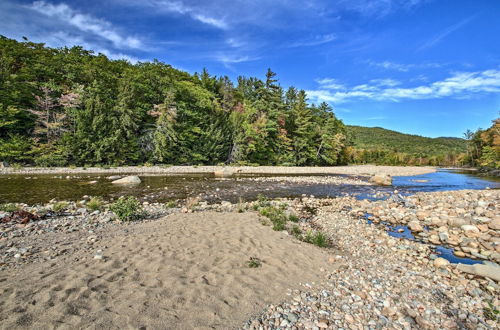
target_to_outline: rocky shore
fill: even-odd
[[[13,220],[11,212],[0,212],[0,272],[22,271],[31,264],[58,264],[86,262],[105,258],[109,240],[114,236],[131,231],[142,223],[150,223],[152,227],[164,222],[165,216],[176,218],[189,213],[205,215],[216,211],[234,219],[256,211],[267,216],[268,208],[281,210],[286,217],[292,217],[296,220],[283,228],[283,239],[296,240],[293,231],[304,232],[311,230],[323,233],[332,245],[324,250],[330,254],[329,261],[310,269],[311,274],[317,274],[319,280],[303,282],[299,288],[290,283],[290,290],[283,292],[288,298],[273,302],[242,325],[246,329],[347,329],[380,328],[403,329],[417,328],[428,329],[499,329],[498,312],[500,308],[498,276],[500,272],[498,261],[500,231],[499,222],[500,190],[464,190],[451,192],[418,193],[409,197],[395,194],[383,200],[358,200],[350,196],[328,199],[318,199],[310,196],[272,201],[260,200],[252,202],[209,204],[196,198],[164,204],[144,202],[142,206],[147,214],[146,220],[131,222],[120,222],[105,202],[98,211],[91,210],[87,196],[79,202],[66,203],[63,208],[56,200],[46,205],[31,206],[20,204],[15,206],[37,218],[22,214]],[[456,256],[473,258],[487,263],[492,274],[476,273],[451,263],[437,254],[434,248],[439,245],[453,248]],[[387,233],[398,230],[396,226],[407,226],[414,236],[414,240],[392,237]],[[260,216],[262,224],[269,225],[267,217]]]
[[[343,262],[337,271],[328,274],[321,283],[306,283],[301,290],[290,290],[286,301],[269,306],[259,315],[245,323],[244,329],[364,329],[368,328],[402,329],[498,329],[499,289],[498,283],[491,279],[476,276],[461,272],[456,265],[435,262],[432,249],[429,245],[388,236],[383,228],[374,224],[370,225],[351,211],[353,200],[350,198],[340,198],[332,201],[305,201],[310,207],[317,207],[317,215],[311,220],[326,231],[343,255],[335,257]],[[429,193],[429,199],[436,197]]]
[[[166,175],[189,174],[213,174],[222,176],[239,175],[287,175],[338,174],[367,176],[371,176],[379,174],[388,174],[394,176],[407,176],[425,174],[435,172],[436,168],[432,167],[398,166],[352,165],[352,166],[318,167],[295,167],[273,166],[259,166],[255,167],[251,166],[132,166],[108,168],[96,167],[85,168],[81,167],[70,168],[66,167],[62,168],[50,168],[32,167],[14,168],[10,167],[0,168],[0,174],[60,174],[93,173],[116,174],[162,174]]]

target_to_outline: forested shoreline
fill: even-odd
[[[213,77],[205,70],[200,74],[190,75],[158,61],[133,64],[123,60],[111,60],[102,54],[96,55],[80,47],[53,49],[30,41],[20,42],[2,37],[0,41],[0,159],[11,162],[33,163],[39,166],[143,164],[147,163],[180,164],[214,164],[227,163],[273,165],[334,165],[346,163],[344,152],[347,145],[346,127],[333,113],[332,108],[324,102],[317,106],[307,104],[305,91],[291,87],[285,91],[278,84],[275,73],[268,69],[265,79],[239,77],[236,86],[226,77]]]
[[[481,163],[483,145],[477,146],[478,138],[469,138],[469,148],[463,139],[430,139],[379,129],[347,126],[334,115],[332,107],[326,103],[316,105],[308,103],[305,91],[290,87],[286,90],[279,85],[276,75],[269,68],[264,79],[239,77],[234,84],[227,76],[219,77],[211,75],[205,70],[192,75],[158,61],[132,64],[124,60],[111,60],[102,54],[96,54],[81,47],[63,48],[50,48],[27,40],[20,42],[0,36],[0,161],[37,166],[87,166],[152,164],[205,165],[235,164],[244,165],[328,166],[352,163],[368,163],[394,165],[435,165],[458,166]],[[492,148],[485,151],[490,159],[494,153]]]

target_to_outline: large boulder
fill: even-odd
[[[111,182],[114,184],[140,184],[141,182],[140,178],[137,176],[127,176],[120,179]]]
[[[372,176],[369,181],[376,184],[377,185],[389,186],[392,185],[392,178],[390,175],[386,174],[379,174]]]

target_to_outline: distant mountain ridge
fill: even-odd
[[[467,148],[467,142],[463,139],[455,137],[443,137],[433,138],[403,133],[379,127],[367,127],[347,125],[347,130],[352,139],[355,148],[359,149],[374,150],[387,150],[415,154],[429,155],[466,153]]]

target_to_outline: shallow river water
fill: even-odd
[[[394,185],[390,187],[380,187],[368,185],[341,185],[314,183],[303,183],[264,181],[254,181],[246,177],[242,177],[226,179],[216,178],[212,175],[148,175],[140,176],[142,183],[137,185],[127,186],[112,184],[111,180],[101,174],[75,174],[68,176],[49,174],[28,175],[22,174],[0,175],[0,203],[15,202],[21,202],[29,204],[46,203],[52,199],[80,201],[84,195],[99,196],[105,199],[116,198],[123,195],[134,195],[144,200],[164,202],[169,200],[186,198],[192,196],[201,195],[202,200],[213,202],[224,200],[235,202],[242,200],[248,201],[256,199],[260,193],[270,198],[287,197],[297,197],[304,194],[319,197],[332,197],[349,194],[354,195],[358,198],[377,198],[375,194],[398,190],[401,194],[406,195],[421,191],[436,191],[466,189],[484,189],[488,187],[494,189],[500,188],[500,183],[499,179],[479,177],[467,172],[460,172],[449,170],[441,170],[437,172],[418,176],[400,177],[394,177]]]

